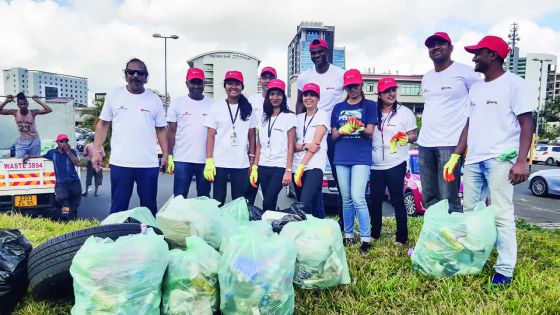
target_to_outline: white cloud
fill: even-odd
[[[52,1],[13,0],[9,2],[0,0],[0,37],[4,43],[0,53],[0,69],[17,66],[89,77],[90,98],[93,93],[107,91],[123,83],[122,70],[127,59],[137,57],[145,60],[150,70],[149,86],[163,91],[163,40],[151,38],[153,33],[176,34],[181,38],[177,40],[168,40],[168,84],[171,95],[176,96],[185,92],[184,79],[187,59],[203,52],[218,49],[230,49],[244,51],[261,59],[263,65],[274,65],[283,79],[286,73],[287,47],[301,21],[317,20],[336,27],[336,46],[347,46],[347,66],[360,69],[375,68],[377,72],[422,73],[432,68],[422,38],[437,30],[450,29],[455,44],[454,59],[469,64],[471,56],[462,49],[463,45],[476,43],[486,32],[505,37],[512,22],[517,21],[520,26],[520,53],[539,52],[560,55],[560,30],[539,26],[540,17],[560,12],[560,1],[534,0],[530,2],[501,0],[489,2],[476,6],[472,1],[458,0],[444,2],[436,0],[396,0],[383,3],[365,0],[343,0],[335,2],[315,0],[306,1],[288,0],[282,2],[233,0],[229,1],[127,0],[119,4],[112,0],[84,0],[71,2],[71,6],[61,6]]]

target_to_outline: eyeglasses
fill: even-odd
[[[135,74],[139,76],[145,76],[147,75],[147,71],[139,70],[127,69],[126,68],[125,73],[130,76],[134,76]]]
[[[63,139],[65,140],[60,140],[57,142],[62,143],[67,143],[70,141],[67,139]]]

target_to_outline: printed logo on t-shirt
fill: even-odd
[[[447,89],[451,90],[453,88],[449,86],[443,86],[442,85],[441,90],[449,90]]]
[[[339,115],[338,120],[339,128],[345,125],[350,118],[354,117],[361,121],[362,119],[362,109],[353,109],[351,110],[342,110]],[[342,135],[343,138],[358,138],[360,137],[360,133],[361,132],[357,131],[352,134]]]
[[[145,112],[150,113],[150,110],[142,108],[140,108],[141,113],[142,112]]]
[[[426,88],[426,89],[423,90],[423,93],[428,93],[430,90]]]
[[[128,108],[121,105],[121,106],[116,109],[117,110],[128,110]]]
[[[334,87],[326,87],[326,90],[333,90],[337,88]]]
[[[487,106],[489,104],[498,104],[498,102],[497,101],[487,100],[486,102]]]

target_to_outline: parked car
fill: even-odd
[[[538,171],[531,174],[528,179],[529,183],[529,188],[534,195],[539,196],[546,196],[550,194],[560,195],[560,169],[548,169]]]
[[[86,139],[82,139],[78,141],[77,140],[76,148],[79,152],[83,153],[85,145],[87,144],[87,140]]]
[[[543,162],[549,165],[560,165],[560,146],[552,145],[538,145],[535,150],[533,156],[533,162]]]

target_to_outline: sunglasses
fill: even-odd
[[[125,72],[126,74],[130,76],[134,76],[135,74],[139,76],[146,76],[148,74],[147,71],[139,70],[126,69]]]
[[[66,139],[64,140],[57,141],[60,143],[67,143],[70,141]]]

